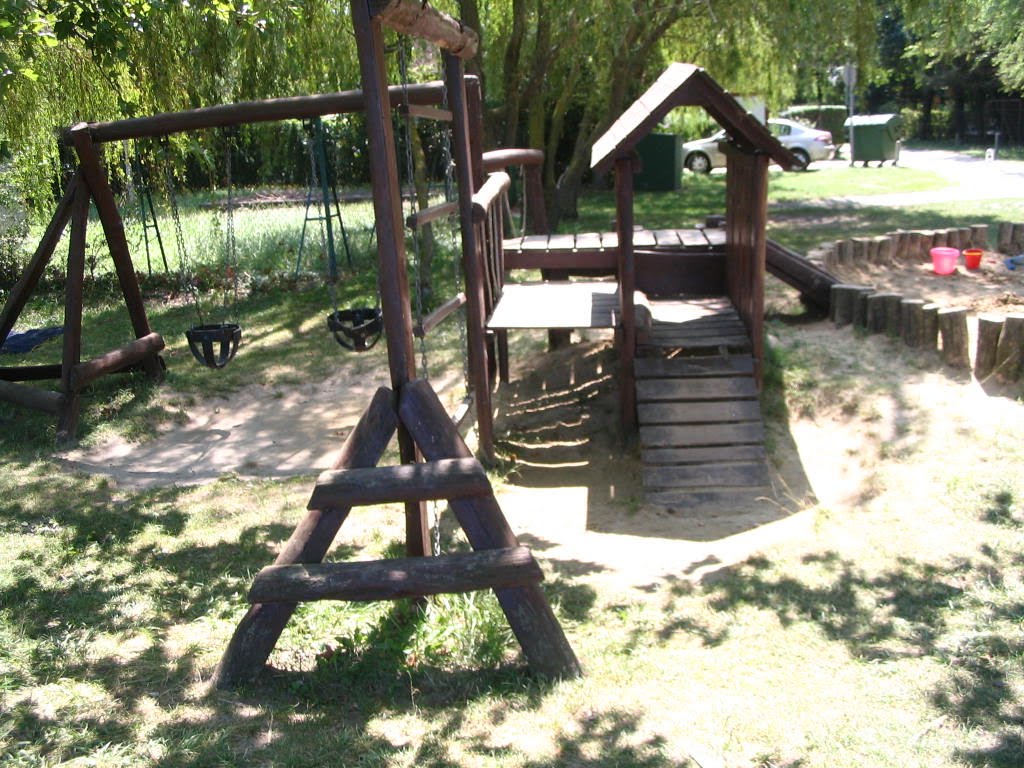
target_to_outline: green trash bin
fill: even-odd
[[[638,141],[636,148],[641,160],[642,170],[634,176],[634,188],[643,191],[676,191],[681,188],[682,166],[682,137],[674,134],[651,134]]]
[[[898,114],[879,114],[875,115],[858,115],[848,118],[844,123],[853,144],[852,162],[862,161],[865,165],[870,161],[878,161],[880,165],[886,161],[892,161],[895,166],[898,160],[900,143],[901,119]]]

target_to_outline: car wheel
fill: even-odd
[[[790,151],[796,159],[798,163],[792,169],[801,171],[806,170],[810,163],[810,158],[807,152],[802,149],[795,148]]]
[[[710,172],[711,168],[711,162],[709,157],[701,151],[691,153],[687,158],[685,165],[692,172],[696,174],[706,174]]]

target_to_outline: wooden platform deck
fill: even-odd
[[[537,268],[544,267],[554,269],[582,266],[583,262],[595,269],[615,269],[617,259],[618,237],[614,232],[595,233],[531,235],[503,240],[505,269]],[[721,229],[692,229],[637,230],[633,237],[634,250],[705,251],[710,248],[724,246],[725,232]]]
[[[654,322],[649,338],[641,340],[635,365],[638,415],[646,502],[680,512],[698,509],[702,512],[750,508],[771,491],[764,444],[764,431],[748,335],[728,299],[712,298],[649,302]]]

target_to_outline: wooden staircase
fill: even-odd
[[[640,342],[635,363],[638,420],[646,502],[679,512],[699,508],[701,513],[747,509],[771,492],[764,442],[765,436],[748,334],[729,301],[716,298],[651,302],[652,325],[649,333]]]

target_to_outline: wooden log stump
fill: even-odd
[[[971,238],[971,247],[987,250],[989,246],[988,239],[988,224],[975,224],[970,226]]]
[[[884,306],[885,320],[885,331],[888,336],[893,337],[898,337],[901,332],[901,303],[903,298],[900,294],[891,293],[885,294],[882,300]]]
[[[934,246],[935,234],[935,230],[921,230],[920,251],[920,259],[925,260],[929,259],[930,249]]]
[[[938,348],[938,312],[942,307],[936,303],[927,303],[922,307],[923,317],[923,321],[920,348],[935,352]]]
[[[856,237],[852,239],[852,257],[853,263],[859,266],[868,262],[869,244],[872,238]]]
[[[877,238],[878,244],[877,263],[881,265],[891,265],[894,259],[895,245],[895,239],[889,236]]]
[[[973,247],[976,247],[972,245],[973,239],[973,234],[970,227],[959,227],[960,239],[960,246],[961,250]]]
[[[866,330],[870,333],[883,333],[886,329],[886,302],[891,301],[894,297],[897,301],[901,298],[897,294],[880,292],[868,295],[865,300],[866,308]]]
[[[901,335],[904,342],[908,347],[918,348],[922,342],[924,317],[923,316],[923,308],[926,302],[921,299],[904,298],[900,303]]]
[[[969,347],[967,325],[967,309],[962,307],[941,308],[938,312],[938,322],[942,345],[942,356],[945,363],[954,368],[970,368]]]
[[[907,232],[907,245],[905,254],[905,258],[909,261],[920,261],[922,258],[922,252],[924,248],[924,236],[922,232],[918,231]]]
[[[1001,222],[998,229],[997,246],[998,251],[1002,254],[1009,255],[1012,249],[1013,231],[1014,224],[1007,222]]]
[[[853,244],[850,238],[837,242],[837,259],[839,264],[845,266],[853,265]]]
[[[995,374],[998,381],[1005,383],[1019,380],[1024,369],[1024,313],[1013,313],[1007,315],[998,341],[996,359]]]
[[[865,286],[846,284],[833,284],[830,289],[830,316],[837,328],[850,324],[853,320],[857,300],[864,290],[869,290]]]
[[[866,261],[871,264],[878,264],[880,244],[878,236],[869,238],[866,247]]]
[[[1012,227],[1011,242],[1012,256],[1024,252],[1024,223],[1014,223]]]
[[[961,245],[960,232],[959,228],[951,228],[946,230],[946,246],[960,250],[963,246]]]
[[[931,247],[948,247],[948,230],[946,229],[933,230],[932,243]]]
[[[839,264],[839,256],[838,252],[839,248],[839,241],[836,241],[825,248],[823,255],[823,266],[828,270],[834,270]]]
[[[862,285],[854,295],[853,300],[853,312],[851,320],[853,327],[864,330],[867,326],[867,297],[873,293],[874,289]]]
[[[975,377],[980,381],[986,380],[996,368],[998,344],[1005,320],[1001,315],[987,313],[978,315],[978,334],[974,370]]]

